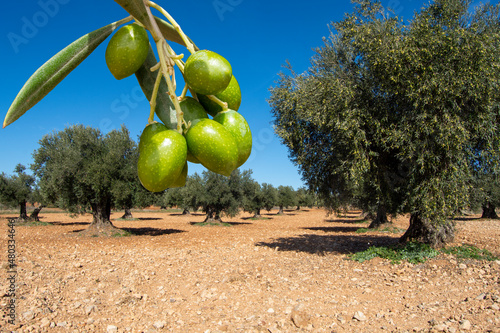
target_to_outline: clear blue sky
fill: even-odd
[[[252,130],[254,147],[251,157],[241,168],[253,170],[253,176],[258,182],[292,186],[296,189],[304,185],[297,169],[289,160],[287,151],[273,131],[270,108],[267,102],[270,87],[274,85],[285,61],[289,59],[296,72],[303,72],[308,68],[313,49],[322,45],[322,38],[329,35],[328,23],[343,19],[344,13],[352,11],[352,4],[348,0],[270,1],[230,0],[193,0],[175,1],[157,0],[156,2],[170,12],[190,38],[201,48],[211,49],[229,59],[242,90],[242,104],[239,111],[247,120]],[[71,124],[82,124],[99,128],[105,133],[125,123],[135,141],[146,124],[150,106],[140,91],[135,75],[117,82],[108,70],[104,58],[107,40],[102,45],[45,98],[14,123],[0,130],[0,172],[12,173],[17,162],[28,166],[32,161],[32,152],[38,148],[38,142],[45,134],[62,130]],[[1,21],[0,58],[3,77],[1,81],[0,113],[2,121],[15,96],[32,73],[54,54],[84,34],[127,16],[126,12],[112,0],[27,0],[23,1],[8,1],[2,4]],[[408,18],[427,1],[418,0],[382,0],[383,6],[391,5],[396,12]],[[190,174],[204,170],[201,166],[190,164]],[[185,52],[181,47],[171,44],[178,53]]]

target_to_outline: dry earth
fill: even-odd
[[[354,233],[361,226],[355,214],[342,217],[327,216],[324,210],[287,211],[285,216],[276,216],[276,211],[271,211],[266,220],[250,220],[248,213],[227,220],[232,226],[203,227],[194,224],[203,220],[205,216],[198,214],[189,216],[157,211],[134,212],[135,221],[114,221],[116,226],[129,229],[135,236],[99,238],[79,236],[75,231],[86,229],[91,216],[80,216],[74,219],[62,213],[41,213],[42,221],[50,224],[43,226],[15,226],[15,233],[18,269],[17,282],[17,327],[7,324],[5,314],[0,321],[1,331],[34,332],[343,332],[424,332],[434,331],[455,332],[500,332],[499,287],[500,262],[464,260],[442,255],[423,264],[391,264],[388,260],[375,259],[361,263],[346,259],[348,255],[374,245],[395,243],[401,234],[383,233]],[[500,255],[500,222],[468,217],[458,221],[457,244],[471,244]],[[0,305],[5,311],[9,302],[7,280],[7,218],[3,214],[0,218],[1,284]],[[394,222],[398,228],[407,228],[407,218],[398,218]],[[122,213],[114,213],[112,218],[118,218]]]

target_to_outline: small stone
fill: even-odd
[[[157,329],[161,329],[165,327],[165,322],[161,321],[158,321],[154,323],[153,326]]]
[[[462,270],[467,269],[467,266],[465,264],[461,263],[460,265],[459,263],[459,269],[464,269]]]
[[[44,328],[45,327],[49,327],[50,325],[50,320],[47,318],[42,318],[40,323],[40,327]]]
[[[337,315],[337,319],[341,324],[345,324],[346,322],[345,318],[340,314]]]
[[[484,300],[486,298],[486,294],[484,293],[482,293],[475,298],[477,300]]]
[[[266,311],[269,313],[275,313],[275,310],[272,308],[270,308]]]
[[[96,306],[94,305],[89,305],[85,307],[85,311],[86,315],[90,315],[91,312],[96,309]]]
[[[117,326],[112,325],[108,325],[107,328],[107,332],[117,332],[118,329]]]
[[[57,323],[57,326],[60,327],[66,327],[67,326],[67,322],[64,321],[62,322]]]
[[[462,330],[470,330],[471,328],[471,324],[469,320],[464,320],[460,322],[460,324],[459,328]]]
[[[311,318],[309,314],[304,310],[304,306],[301,303],[292,310],[291,316],[291,319],[294,324],[297,328],[306,328],[310,323]]]
[[[35,315],[33,311],[27,311],[22,314],[22,315],[24,319],[24,320],[29,321],[34,319]]]
[[[367,319],[367,318],[362,312],[358,311],[354,313],[353,319],[360,321],[366,321]]]
[[[447,329],[447,325],[443,323],[444,324],[439,324],[435,326],[435,329],[440,332],[446,331]]]
[[[494,309],[492,310],[498,311],[500,310],[500,306],[498,304],[494,303],[492,305],[487,308],[492,309]]]

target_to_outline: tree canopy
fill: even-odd
[[[26,205],[28,202],[32,202],[36,200],[34,196],[37,192],[35,181],[33,176],[26,173],[26,167],[19,163],[15,168],[14,175],[9,176],[4,173],[0,174],[0,202],[8,206],[18,206],[20,210],[19,219],[24,220],[28,219]]]
[[[270,101],[277,133],[289,150],[291,159],[299,166],[303,178],[311,188],[321,195],[329,207],[336,208],[351,204],[367,209],[381,207],[390,214],[411,213],[410,227],[402,240],[414,239],[438,246],[452,239],[454,227],[449,218],[459,209],[468,205],[473,165],[477,163],[477,154],[492,156],[488,162],[498,165],[499,147],[498,131],[499,119],[499,81],[500,77],[499,54],[499,5],[484,5],[475,10],[470,8],[471,0],[435,0],[425,7],[407,23],[397,16],[390,17],[378,1],[357,0],[354,12],[341,21],[332,23],[330,36],[312,59],[310,68],[306,73],[296,74],[289,65],[292,74],[282,74],[276,86],[271,89]]]
[[[40,146],[33,154],[34,161],[32,168],[35,174],[39,179],[39,185],[42,193],[48,202],[56,203],[61,207],[73,213],[80,213],[91,209],[93,216],[93,221],[87,232],[105,232],[113,228],[110,218],[111,208],[115,202],[120,202],[123,198],[116,195],[117,189],[133,185],[134,181],[131,177],[136,159],[133,157],[137,148],[135,142],[131,140],[127,129],[123,127],[119,130],[114,130],[104,135],[97,129],[80,125],[74,125],[63,130],[44,136],[39,142]]]

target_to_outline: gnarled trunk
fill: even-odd
[[[206,214],[207,214],[205,219],[204,222],[215,223],[222,223],[221,217],[220,216],[220,212],[218,212],[214,209],[211,207],[210,207],[206,209]]]
[[[257,218],[256,219],[262,218],[261,214],[261,210],[262,209],[258,208],[256,209],[255,209],[253,218]]]
[[[19,220],[25,221],[28,220],[27,210],[26,208],[27,202],[25,201],[23,201],[19,203],[20,207],[20,211]]]
[[[438,225],[434,225],[429,221],[421,218],[418,213],[413,213],[410,218],[410,225],[405,234],[401,237],[400,242],[416,241],[427,244],[435,248],[443,247],[446,244],[453,241],[454,237],[455,226],[454,221],[448,220],[444,223]]]
[[[377,210],[377,214],[375,218],[372,221],[369,227],[370,228],[379,228],[381,225],[389,223],[389,221],[387,217],[387,211],[385,205],[379,205]]]
[[[279,208],[279,210],[277,214],[280,215],[282,215],[284,211],[283,210],[284,206],[283,208],[283,205],[280,205]]]
[[[497,219],[499,218],[495,211],[496,207],[492,204],[490,203],[486,203],[488,204],[483,205],[482,209],[483,209],[482,217],[480,218],[489,219]]]
[[[111,211],[111,198],[106,197],[91,203],[91,207],[92,211],[93,219],[89,227],[81,232],[84,234],[91,236],[112,236],[116,234],[125,233],[120,229],[116,228],[112,223],[110,219]]]
[[[185,208],[182,213],[182,215],[191,215],[190,211],[186,208]]]
[[[39,214],[43,207],[45,206],[41,205],[39,207],[35,208],[33,212],[30,215],[30,219],[34,221],[39,222]]]
[[[131,209],[129,208],[125,208],[125,210],[124,215],[120,218],[125,219],[133,219],[133,214],[132,216]]]

